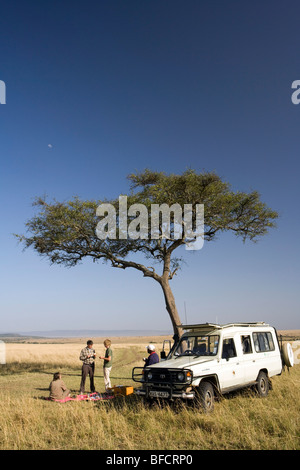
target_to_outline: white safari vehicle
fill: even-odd
[[[270,378],[276,375],[280,375],[284,366],[293,367],[293,352],[289,343],[281,348],[277,336],[276,329],[262,322],[255,323],[240,323],[221,325],[211,324],[187,325],[182,327],[185,331],[178,342],[175,342],[167,357],[157,364],[142,368],[136,366],[132,372],[133,380],[141,383],[141,387],[134,390],[136,394],[144,397],[148,400],[159,398],[169,400],[179,398],[189,400],[198,399],[205,411],[212,411],[215,397],[244,387],[255,386],[259,395],[264,396],[268,394],[271,385]]]

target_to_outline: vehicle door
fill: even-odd
[[[242,351],[241,364],[243,368],[244,372],[244,380],[245,384],[252,383],[256,381],[259,371],[259,364],[257,360],[257,355],[254,349],[254,345],[250,334],[240,334],[239,339],[241,346]]]
[[[223,338],[222,344],[222,348],[220,362],[220,369],[218,374],[221,391],[225,391],[232,388],[233,389],[244,384],[244,377],[243,368],[241,364],[241,359],[237,352],[237,345],[234,336]]]
[[[256,361],[258,365],[258,369],[264,368],[267,369],[269,376],[275,375],[281,372],[281,360],[280,353],[277,341],[273,337],[271,331],[261,331],[253,332],[253,338],[254,348],[256,355]]]

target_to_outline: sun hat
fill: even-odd
[[[148,350],[153,351],[155,350],[155,346],[153,344],[149,344],[147,347]]]

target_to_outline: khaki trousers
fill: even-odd
[[[111,388],[110,375],[110,374],[112,367],[103,367],[104,382],[106,391],[110,388]]]

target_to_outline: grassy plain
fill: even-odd
[[[159,406],[146,407],[135,395],[107,401],[55,403],[40,399],[49,395],[48,388],[54,372],[61,371],[65,383],[74,393],[78,393],[81,376],[80,350],[86,343],[87,338],[47,340],[6,342],[7,365],[0,365],[0,449],[31,450],[90,450],[94,449],[113,450],[203,450],[238,450],[242,449],[261,450],[300,450],[300,364],[272,379],[273,389],[265,399],[258,398],[253,391],[245,391],[229,395],[217,402],[213,414],[203,414],[195,405]],[[145,348],[150,340],[161,347],[162,338],[113,338],[114,363],[111,375],[113,385],[136,385],[131,379],[132,368],[143,364],[142,359],[146,354]],[[98,360],[95,373],[96,390],[104,392],[102,361]],[[96,351],[101,356],[104,351],[103,338],[93,338]]]

